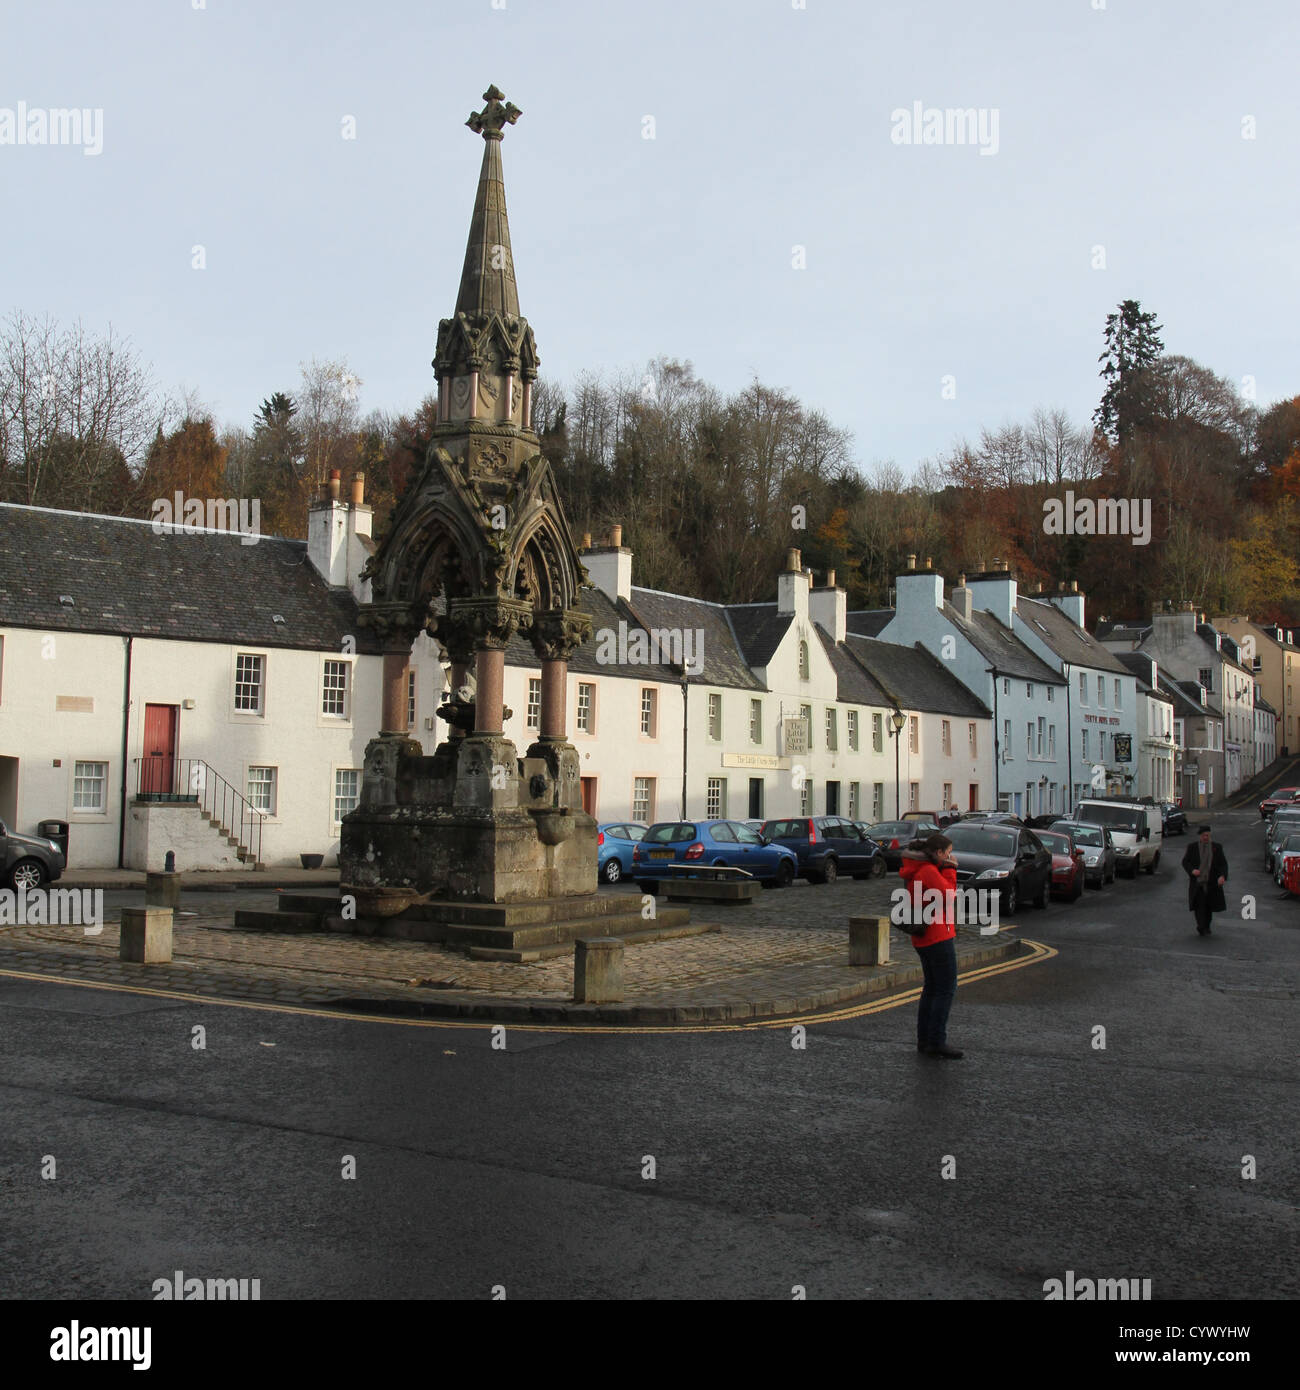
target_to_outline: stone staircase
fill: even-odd
[[[235,850],[235,857],[242,865],[258,871],[265,870],[265,863],[257,859],[252,849],[242,844],[238,836],[232,834],[231,829],[223,824],[219,817],[201,807],[199,809],[202,819],[222,837],[227,845]]]
[[[617,893],[596,893],[576,898],[556,898],[504,904],[446,901],[415,905],[394,916],[344,918],[341,894],[281,893],[276,911],[237,910],[235,929],[284,933],[333,932],[435,942],[464,951],[469,957],[524,963],[572,953],[574,941],[580,936],[617,937],[630,944],[696,935],[721,929],[715,925],[691,923],[689,909],[656,905],[656,915],[650,919],[642,917],[640,896]]]

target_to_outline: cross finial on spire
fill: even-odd
[[[502,141],[504,125],[516,123],[522,111],[512,103],[501,104],[504,94],[493,84],[483,95],[486,105],[482,112],[472,112],[466,123],[469,128],[483,137],[485,141]]]

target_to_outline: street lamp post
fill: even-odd
[[[906,722],[905,716],[897,709],[891,717],[892,735],[895,741],[896,785],[896,819],[900,818],[901,812],[900,754],[901,740],[901,732]]]

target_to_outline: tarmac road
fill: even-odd
[[[1026,934],[1060,951],[1049,963],[961,986],[949,1032],[968,1057],[948,1064],[914,1053],[912,1004],[807,1028],[804,1048],[789,1027],[701,1032],[572,1034],[507,1028],[501,1050],[488,1028],[374,1024],[1,978],[0,1292],[6,1297],[150,1299],[153,1281],[174,1275],[260,1279],[261,1298],[487,1298],[501,1285],[509,1298],[789,1298],[798,1284],[813,1298],[1040,1298],[1051,1277],[1151,1278],[1154,1298],[1293,1299],[1300,1290],[1295,1134],[1300,901],[1282,900],[1261,868],[1259,815],[1249,809],[1213,817],[1232,863],[1229,902],[1257,893],[1257,920],[1220,916],[1211,938],[1197,938],[1178,861],[1187,840],[1171,840],[1157,873],[1020,917]],[[797,907],[851,886],[798,887],[786,896]]]

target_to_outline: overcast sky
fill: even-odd
[[[502,148],[521,307],[536,332],[544,376],[567,383],[583,370],[638,371],[657,354],[689,359],[703,378],[731,392],[754,378],[789,390],[853,432],[860,462],[894,458],[907,470],[964,435],[1059,404],[1082,424],[1096,406],[1103,317],[1128,296],[1160,315],[1166,346],[1238,381],[1253,376],[1261,404],[1300,392],[1296,49],[1295,0],[1064,0],[736,0],[260,0],[119,0],[6,6],[0,56],[0,141],[7,111],[70,107],[102,110],[102,150],[0,143],[0,312],[15,308],[128,336],[167,389],[196,389],[220,422],[249,425],[262,398],[297,386],[301,361],[344,356],[362,380],[361,408],[412,409],[429,389],[437,322],[453,308],[483,143],[462,124],[492,82],[525,112]],[[924,112],[973,108],[984,115],[974,143],[902,143],[917,102]]]

